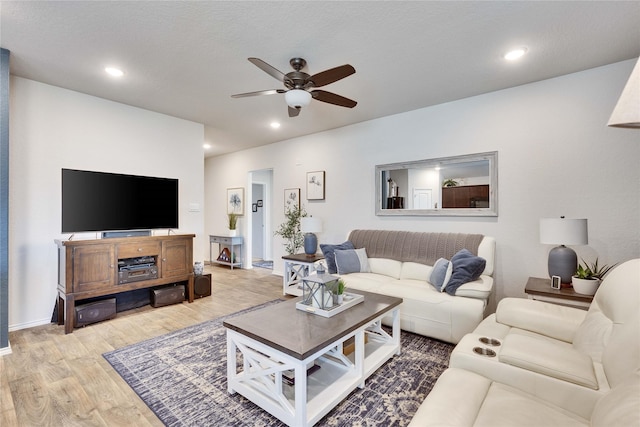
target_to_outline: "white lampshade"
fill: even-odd
[[[627,128],[636,128],[640,129],[640,58],[635,66],[629,79],[618,101],[608,122],[608,126]]]
[[[288,105],[293,108],[297,108],[304,107],[308,106],[310,102],[312,97],[311,93],[304,90],[298,89],[293,89],[285,92],[285,99]]]
[[[544,218],[540,218],[540,243],[545,244],[574,245],[584,245],[588,243],[588,236],[587,219]]]
[[[304,217],[300,219],[301,223],[301,227],[300,228],[301,232],[306,233],[317,233],[322,232],[322,220],[317,217]]]

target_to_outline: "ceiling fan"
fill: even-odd
[[[286,89],[275,89],[244,93],[232,95],[232,98],[237,98],[262,95],[280,94],[284,93],[288,108],[289,117],[295,117],[299,115],[301,108],[307,106],[312,99],[344,107],[351,108],[356,106],[357,102],[334,93],[322,90],[314,90],[314,88],[321,87],[335,82],[355,73],[355,68],[348,64],[340,66],[312,75],[301,71],[306,65],[306,61],[301,58],[291,58],[290,64],[294,70],[285,74],[258,58],[248,58],[249,61],[270,75],[283,83]]]

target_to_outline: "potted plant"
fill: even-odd
[[[333,291],[334,291],[334,304],[342,304],[344,299],[344,293],[346,285],[343,279],[339,279],[337,282],[336,287]]]
[[[616,264],[609,266],[607,265],[599,266],[597,257],[594,263],[590,264],[582,260],[572,278],[572,285],[575,292],[588,295],[594,295],[602,279]]]
[[[228,220],[229,236],[233,237],[236,236],[237,232],[236,228],[237,224],[238,216],[236,213],[228,213]]]
[[[303,207],[299,208],[295,207],[287,210],[285,214],[286,220],[278,228],[274,233],[274,235],[282,237],[285,241],[285,250],[290,255],[296,254],[304,245],[304,236],[300,229],[300,218],[308,216]]]
[[[452,179],[448,179],[443,182],[443,187],[454,187],[458,185],[458,183],[456,180]]]

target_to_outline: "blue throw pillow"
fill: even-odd
[[[453,271],[450,279],[444,290],[450,295],[455,295],[457,289],[465,283],[476,280],[478,279],[484,270],[486,265],[486,261],[483,257],[474,256],[471,252],[466,249],[462,249],[452,257],[451,262],[453,266]]]
[[[446,286],[450,280],[452,273],[452,263],[444,258],[439,258],[435,263],[428,281],[432,285],[433,285],[438,292],[444,292]]]
[[[320,244],[320,247],[323,253],[327,265],[328,273],[331,274],[337,274],[337,269],[335,261],[335,250],[355,249],[354,245],[350,241],[346,241],[343,243],[335,245],[327,244]]]
[[[370,269],[366,252],[364,248],[359,249],[341,250],[335,250],[335,260],[338,274],[346,274],[360,272],[370,272]]]

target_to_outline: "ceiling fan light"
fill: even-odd
[[[310,102],[312,97],[311,93],[304,90],[298,89],[293,89],[285,92],[285,99],[288,105],[293,108],[299,108],[308,106]]]

